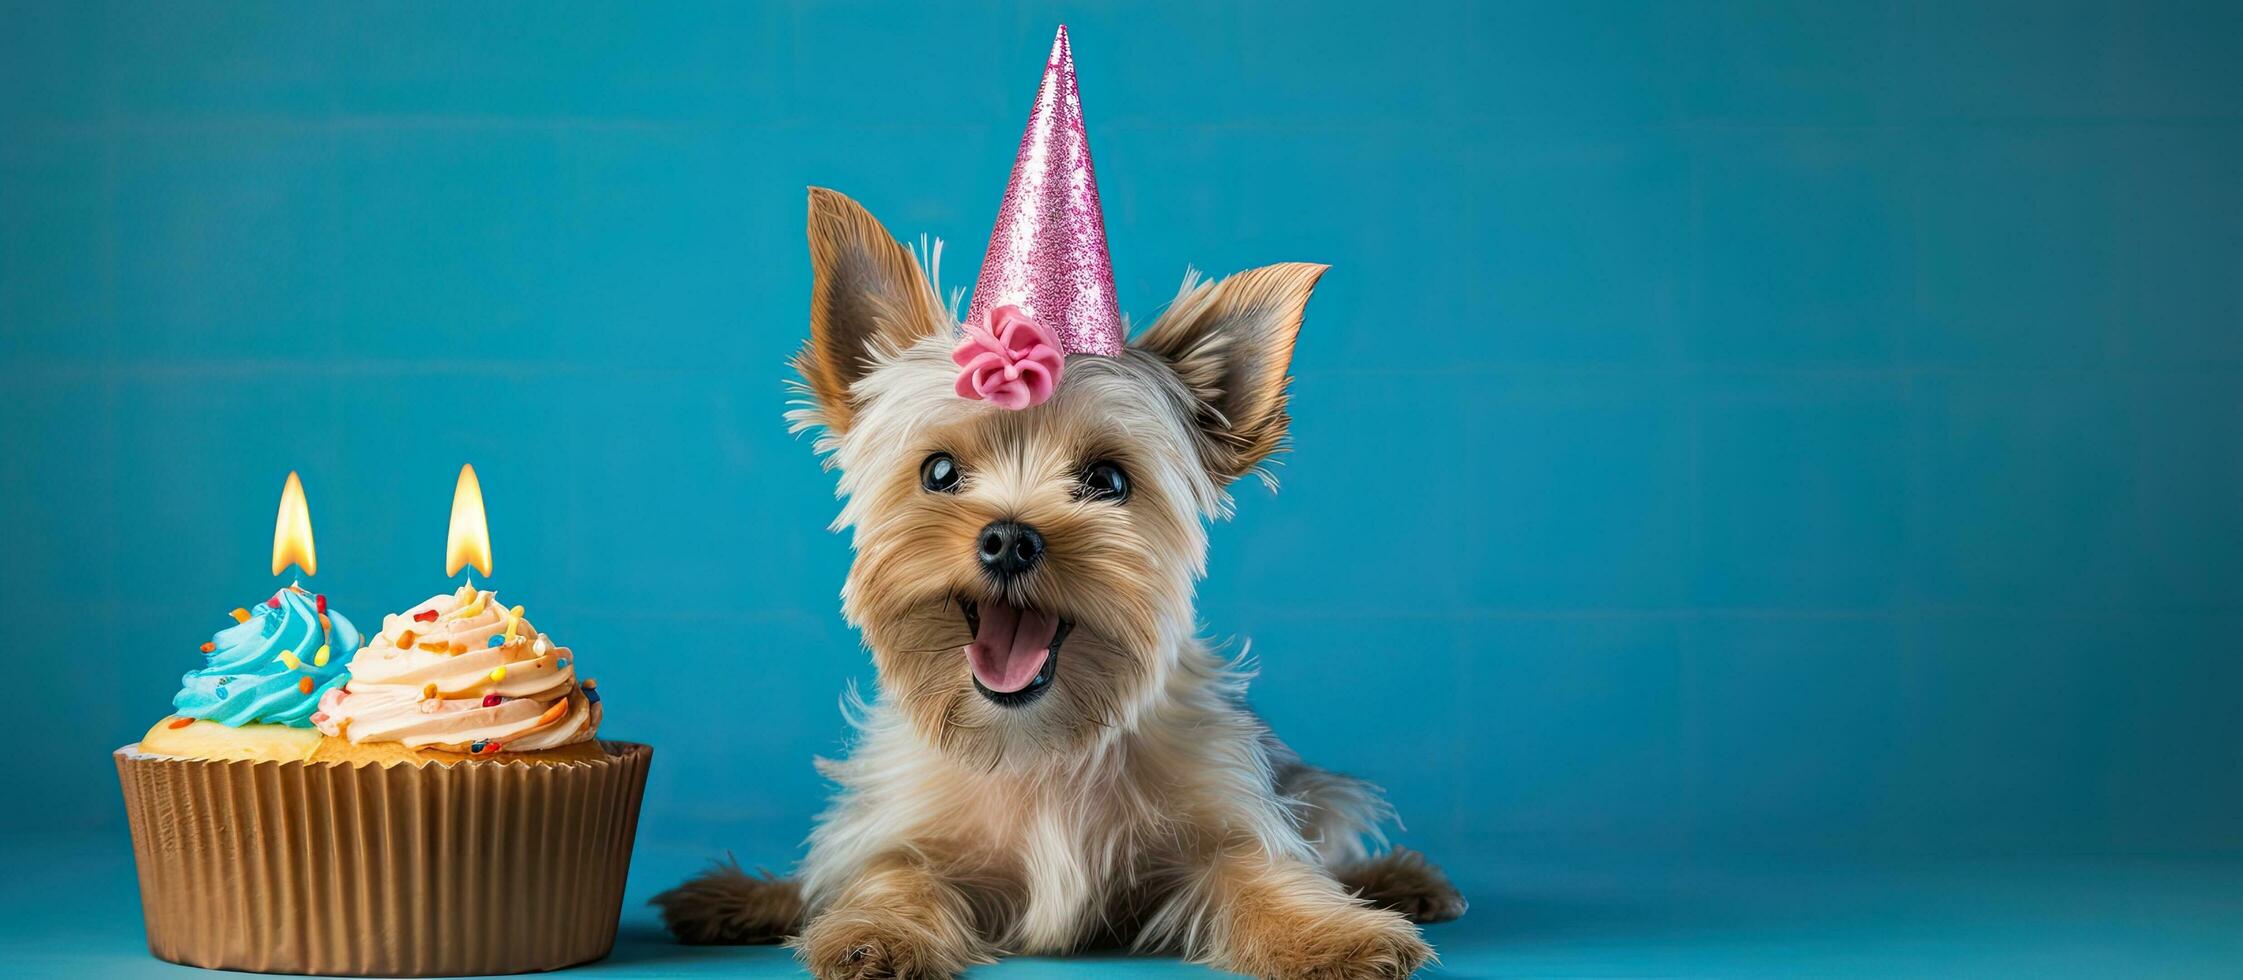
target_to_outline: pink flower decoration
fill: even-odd
[[[1024,409],[1047,401],[1056,389],[1063,370],[1064,358],[1058,338],[1017,306],[1006,305],[989,308],[983,323],[965,323],[966,334],[951,356],[961,369],[954,389],[960,397],[985,400],[1008,410]]]

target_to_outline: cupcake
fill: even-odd
[[[201,759],[304,760],[313,756],[324,738],[311,721],[323,698],[339,690],[348,678],[344,664],[361,643],[358,631],[340,612],[328,610],[325,598],[292,585],[256,606],[233,610],[234,623],[203,644],[204,664],[186,674],[174,702],[174,714],[154,724],[138,745],[147,754]]]
[[[204,645],[204,665],[186,675],[170,716],[114,755],[127,805],[150,949],[159,958],[194,966],[275,973],[405,976],[496,974],[556,969],[603,958],[612,948],[651,748],[596,738],[602,712],[594,683],[577,677],[574,656],[489,592],[466,588],[385,618],[382,633],[367,641],[320,597],[292,587],[248,610]]]

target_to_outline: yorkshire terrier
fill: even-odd
[[[809,341],[795,360],[806,399],[794,422],[814,429],[845,500],[834,528],[852,531],[855,558],[842,593],[845,618],[861,631],[878,671],[877,697],[861,707],[849,758],[819,764],[839,788],[793,878],[751,875],[727,863],[654,899],[683,943],[788,943],[817,978],[945,978],[1004,954],[1055,954],[1095,947],[1172,952],[1228,971],[1278,978],[1401,978],[1434,957],[1416,925],[1460,916],[1465,900],[1421,854],[1382,847],[1392,811],[1373,784],[1303,763],[1244,702],[1248,674],[1197,636],[1193,591],[1205,568],[1206,522],[1230,513],[1229,487],[1286,445],[1288,367],[1305,306],[1324,266],[1282,263],[1207,282],[1190,275],[1166,311],[1115,356],[1070,358],[1050,400],[1018,412],[957,395],[957,318],[918,259],[853,199],[829,190],[811,190],[808,234],[815,279]]]

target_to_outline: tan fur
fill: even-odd
[[[954,976],[970,964],[994,962],[991,949],[978,930],[968,893],[953,879],[926,865],[917,854],[898,852],[869,864],[828,901],[793,944],[798,956],[816,976],[828,978],[933,978]]]
[[[819,423],[836,433],[846,431],[850,422],[848,389],[880,355],[906,346],[932,328],[943,305],[909,253],[863,207],[844,195],[822,188],[810,189],[808,226],[814,281],[811,305],[811,339],[793,361],[795,368],[824,411]]]
[[[1270,861],[1247,850],[1243,853],[1227,853],[1217,859],[1210,873],[1209,962],[1219,968],[1260,977],[1313,978],[1406,978],[1433,956],[1411,923],[1394,912],[1367,907],[1346,893],[1323,869],[1292,861]]]
[[[1195,273],[1188,273],[1176,300],[1134,343],[1168,360],[1199,399],[1200,424],[1207,437],[1208,465],[1228,481],[1248,474],[1281,449],[1289,420],[1286,410],[1287,370],[1309,296],[1328,266],[1305,263],[1282,263],[1245,272],[1217,282],[1199,282]]]
[[[1197,639],[1192,592],[1205,567],[1206,520],[1228,513],[1226,486],[1283,445],[1285,369],[1317,266],[1279,266],[1185,289],[1168,314],[1119,357],[1072,357],[1051,401],[1016,413],[955,396],[950,352],[956,327],[917,268],[893,269],[902,248],[846,197],[814,191],[811,232],[820,301],[833,311],[876,310],[870,329],[818,325],[801,361],[812,403],[792,414],[797,426],[820,426],[844,503],[834,527],[851,533],[857,556],[843,589],[844,616],[861,629],[880,676],[877,696],[851,704],[857,738],[847,758],[820,764],[839,788],[796,875],[807,923],[792,945],[818,977],[943,977],[1005,953],[1062,953],[1100,944],[1172,952],[1225,968],[1269,977],[1395,978],[1432,957],[1406,915],[1370,904],[1334,877],[1333,868],[1387,868],[1383,881],[1414,882],[1438,905],[1439,872],[1373,856],[1391,812],[1372,785],[1303,764],[1242,702],[1249,673]],[[972,639],[956,604],[961,597],[1048,609],[1073,623],[1047,694],[1027,706],[998,706],[976,692],[962,648]],[[774,917],[741,911],[769,897],[730,878],[702,888],[703,878],[657,899],[679,936],[762,938]],[[998,518],[1034,524],[1048,542],[1044,562],[1000,593],[972,558],[979,529]],[[1077,495],[1077,482],[1091,460],[1115,460],[1131,477],[1125,503]],[[920,462],[935,451],[952,455],[965,476],[954,494],[920,487]],[[881,275],[828,283],[843,271],[818,255],[885,253]],[[885,294],[859,302],[842,294],[861,287]]]

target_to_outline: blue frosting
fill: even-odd
[[[235,726],[260,723],[307,727],[324,693],[349,681],[348,664],[362,636],[346,618],[332,609],[326,614],[330,628],[323,630],[313,596],[291,588],[279,591],[280,606],[257,603],[249,619],[212,636],[213,648],[202,667],[185,675],[174,703],[176,714]],[[314,665],[316,654],[323,643],[330,648],[325,666]],[[292,669],[280,655],[288,650],[301,665]],[[301,679],[309,676],[315,685],[310,693],[302,692]]]

